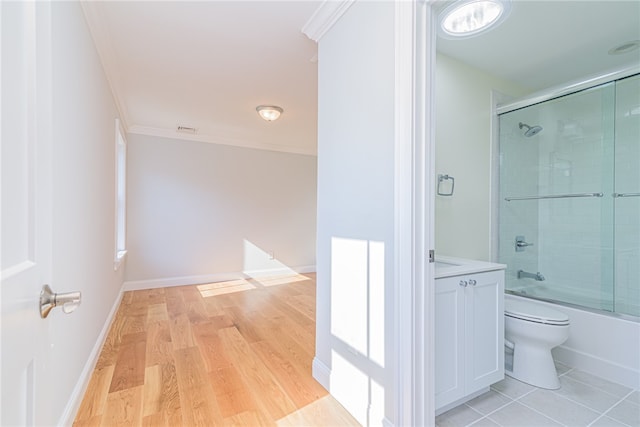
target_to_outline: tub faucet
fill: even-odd
[[[545,279],[544,275],[543,275],[539,272],[534,273],[530,273],[523,270],[518,270],[517,273],[517,277],[518,279],[525,278],[531,278],[537,281],[544,281]]]

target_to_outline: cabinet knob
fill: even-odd
[[[459,285],[465,287],[467,287],[468,283],[466,280],[460,280]]]
[[[472,279],[470,279],[469,282],[470,285],[475,286],[477,284],[476,280]]]

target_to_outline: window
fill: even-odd
[[[126,141],[124,132],[120,121],[116,119],[116,203],[116,225],[115,252],[115,269],[117,269],[124,258],[126,254],[126,161]]]

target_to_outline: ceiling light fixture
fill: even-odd
[[[446,7],[440,14],[440,35],[446,38],[454,39],[470,37],[494,27],[506,19],[510,11],[511,6],[509,0],[458,0]]]
[[[632,40],[611,48],[608,52],[609,55],[618,55],[628,53],[636,50],[640,48],[640,40]]]
[[[278,119],[283,112],[282,108],[278,106],[261,105],[255,108],[258,113],[264,120],[269,121],[274,121]]]

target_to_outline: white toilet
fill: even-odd
[[[513,355],[510,363],[506,363],[505,373],[514,378],[537,387],[548,389],[560,389],[560,384],[551,353],[551,349],[563,343],[569,337],[569,315],[543,305],[505,295],[505,344],[507,352],[512,351]]]

